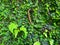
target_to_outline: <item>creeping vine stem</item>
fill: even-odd
[[[30,23],[31,25],[32,23],[30,12],[31,9],[29,9],[28,12],[28,19]]]

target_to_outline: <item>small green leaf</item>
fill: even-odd
[[[28,33],[26,28],[23,26],[21,28],[20,26],[20,31],[23,31],[25,35],[24,38],[28,37],[27,36],[27,32]]]
[[[26,0],[27,2],[29,1],[27,0]]]
[[[3,43],[1,44],[0,45],[5,45]]]
[[[20,26],[20,31],[23,31],[21,30],[26,31],[26,29],[23,25],[21,28]]]
[[[46,32],[42,33],[46,36],[44,37],[47,37],[47,33]]]
[[[15,37],[16,38],[19,31],[20,30],[17,30],[18,25],[15,23],[10,23],[9,28],[10,32],[13,33],[13,34]]]
[[[15,39],[17,37],[19,30],[14,30]]]
[[[41,45],[39,41],[37,41],[32,45]]]
[[[53,45],[54,44],[54,40],[52,39],[49,40],[50,44],[51,45]]]
[[[15,23],[10,23],[10,25],[8,27],[11,33],[13,33],[13,30],[16,29],[17,29],[18,25]]]

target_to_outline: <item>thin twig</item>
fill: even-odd
[[[29,9],[28,12],[28,19],[30,23],[31,25],[32,23],[30,12],[31,9]]]

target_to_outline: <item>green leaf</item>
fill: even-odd
[[[5,45],[3,43],[1,44],[0,45]]]
[[[27,0],[26,0],[27,2],[29,1]]]
[[[26,28],[23,26],[21,26],[20,29],[20,31],[26,31]]]
[[[49,40],[50,45],[53,45],[54,44],[54,40],[52,39]]]
[[[14,30],[15,39],[17,37],[19,30]]]
[[[18,25],[15,23],[10,23],[10,25],[8,27],[11,33],[13,33],[13,30],[16,29],[17,29]]]
[[[41,45],[39,41],[37,41],[32,45]]]
[[[23,26],[21,26],[20,29],[20,31],[23,31],[25,35],[24,38],[26,38],[28,33],[26,28]]]
[[[47,37],[47,33],[46,32],[42,33],[46,36],[44,37]]]

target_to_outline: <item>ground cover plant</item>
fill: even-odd
[[[60,0],[0,0],[0,45],[60,45]]]

